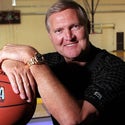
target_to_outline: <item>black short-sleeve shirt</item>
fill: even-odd
[[[119,58],[111,54],[105,50],[102,50],[91,45],[90,58],[89,56],[86,60],[87,64],[84,66],[80,66],[76,64],[67,64],[64,59],[60,54],[56,52],[50,53],[44,55],[46,61],[54,73],[64,86],[68,89],[72,96],[73,96],[78,100],[84,100],[84,99],[90,102],[99,110],[100,114],[100,118],[94,123],[91,125],[112,125],[117,122],[120,123],[121,121],[125,123],[124,118],[122,120],[123,115],[121,115],[121,111],[125,111],[125,104],[125,62]],[[58,122],[52,117],[54,124],[54,125],[58,125]]]

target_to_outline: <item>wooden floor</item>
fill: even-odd
[[[33,116],[33,118],[43,118],[41,117],[45,118],[43,117],[48,117],[51,115],[49,113],[45,108],[42,102],[42,100],[43,99],[39,98],[37,100],[37,105],[36,110]],[[125,61],[125,51],[112,51],[111,53],[117,56]]]
[[[37,98],[37,103],[36,110],[32,118],[28,123],[27,125],[53,125],[52,120],[49,113],[46,109],[42,102],[42,99],[41,98]]]
[[[37,98],[37,103],[36,110],[33,116],[33,118],[38,118],[45,117],[49,117],[50,115],[48,111],[46,109],[42,102],[42,99],[41,98]]]

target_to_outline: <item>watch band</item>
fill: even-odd
[[[45,64],[45,60],[43,56],[39,53],[35,53],[35,54],[28,62],[27,60],[27,64],[30,68],[30,66],[35,65]]]

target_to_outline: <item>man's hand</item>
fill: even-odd
[[[8,59],[20,61],[26,64],[28,60],[29,61],[31,58],[31,57],[35,56],[34,55],[37,51],[37,50],[30,46],[26,45],[20,45],[10,44],[6,44],[8,45],[4,46],[0,52],[0,63],[4,60]]]
[[[12,86],[13,91],[17,94],[19,94],[21,98],[27,100],[29,102],[31,102],[34,97],[35,97],[35,93],[36,89],[35,81],[28,67],[29,66],[27,66],[23,63],[18,61],[10,60],[7,60],[3,61],[3,62],[1,66],[2,70],[5,72],[9,79]]]

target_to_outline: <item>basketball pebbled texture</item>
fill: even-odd
[[[26,100],[22,100],[19,95],[14,93],[12,89],[11,85],[8,78],[5,74],[1,73],[0,74],[0,125],[25,125],[29,122],[33,115],[35,111],[36,107],[36,99],[35,99],[30,103],[29,104]]]

